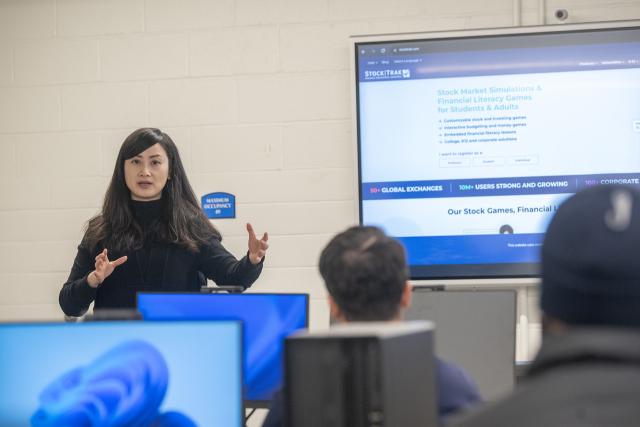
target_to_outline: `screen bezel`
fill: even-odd
[[[138,306],[138,299],[140,294],[149,295],[185,295],[209,297],[220,298],[230,297],[243,298],[254,296],[302,296],[305,300],[305,328],[308,329],[309,325],[309,306],[310,298],[308,293],[240,293],[213,293],[191,292],[136,292],[136,310]],[[255,408],[264,409],[269,408],[270,400],[257,400],[245,399],[244,395],[242,396],[244,406],[248,408]],[[243,341],[242,354],[243,360],[244,358],[245,350]],[[243,387],[244,385],[244,372],[243,374]],[[244,329],[243,327],[243,339],[244,341]],[[148,320],[154,322],[159,320]],[[143,316],[143,321],[146,321]],[[183,321],[190,321],[186,319]]]
[[[534,36],[577,33],[581,32],[595,34],[601,31],[640,30],[640,20],[629,20],[576,24],[495,28],[478,30],[466,30],[367,35],[352,36],[350,49],[351,61],[351,68],[352,132],[355,150],[354,157],[356,161],[354,185],[357,197],[353,202],[359,225],[363,225],[362,169],[361,124],[359,104],[359,75],[358,52],[360,48],[367,46],[417,41],[479,40],[485,38],[492,38],[510,36]],[[419,282],[428,283],[434,280],[451,284],[462,283],[473,279],[475,284],[495,283],[496,279],[510,286],[510,282],[522,284],[538,284],[541,272],[540,261],[536,263],[448,264],[409,266],[410,280]]]

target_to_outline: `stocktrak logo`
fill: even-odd
[[[411,73],[409,69],[385,69],[383,70],[366,70],[364,74],[365,81],[366,80],[395,79],[407,79],[411,77]]]

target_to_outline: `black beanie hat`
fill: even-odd
[[[543,312],[571,325],[614,326],[640,327],[640,192],[630,187],[619,185],[604,185],[591,187],[579,192],[567,200],[559,207],[548,228],[542,249],[542,284],[540,304]]]

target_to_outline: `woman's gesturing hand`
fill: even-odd
[[[115,268],[127,261],[127,256],[123,256],[113,261],[109,261],[106,247],[95,259],[95,270],[88,275],[87,280],[90,286],[95,288],[99,285],[110,275],[111,275]]]
[[[258,240],[255,233],[253,228],[250,223],[246,223],[246,228],[249,235],[248,243],[249,251],[249,259],[252,264],[256,264],[260,263],[266,252],[269,246],[267,242],[268,240],[268,234],[266,231],[263,235],[262,238]]]

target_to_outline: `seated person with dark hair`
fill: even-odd
[[[373,227],[352,227],[334,237],[322,252],[319,265],[320,271],[328,291],[331,316],[334,322],[375,321],[401,321],[405,310],[411,303],[411,287],[408,281],[408,269],[406,263],[404,249],[399,242],[385,235],[380,229]],[[467,373],[457,366],[436,358],[436,383],[438,411],[441,423],[449,414],[463,410],[479,402],[480,398],[476,385]],[[263,427],[281,426],[286,425],[283,419],[283,395],[277,394],[273,401]]]
[[[543,334],[542,345],[525,378],[512,395],[460,420],[458,427],[511,426],[527,427],[606,426],[624,427],[640,425],[640,274],[640,193],[631,188],[616,185],[592,187],[576,194],[561,205],[548,227],[542,250],[542,276],[540,305],[543,313]]]

